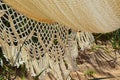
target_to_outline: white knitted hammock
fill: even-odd
[[[0,1],[0,44],[2,48],[4,54],[10,61],[12,65],[19,67],[19,65],[25,63],[27,70],[30,71],[30,72],[32,76],[36,76],[42,72],[42,73],[39,77],[40,80],[45,80],[45,76],[48,75],[53,75],[56,80],[70,80],[70,79],[69,75],[71,70],[72,72],[75,68],[76,64],[75,65],[75,60],[78,54],[78,48],[77,41],[82,50],[83,49],[87,46],[94,41],[94,39],[91,33],[87,32],[76,32],[71,29],[69,29],[66,27],[62,25],[57,23],[51,24],[40,22],[38,22],[27,17],[17,12],[11,8],[2,1]]]

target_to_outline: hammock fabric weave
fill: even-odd
[[[91,33],[87,32],[82,32],[78,33],[69,28],[68,28],[61,24],[56,23],[50,24],[43,22],[39,22],[31,19],[17,12],[7,5],[2,1],[0,1],[0,43],[3,50],[4,55],[5,54],[12,64],[19,67],[19,64],[25,63],[28,71],[30,71],[33,76],[35,76],[42,72],[43,72],[40,76],[39,78],[43,80],[46,80],[44,79],[47,73],[49,75],[54,75],[54,78],[58,80],[62,80],[67,79],[69,80],[68,76],[69,76],[70,71],[72,71],[74,66],[75,66],[75,61],[74,61],[78,53],[77,42],[78,40],[81,48],[82,49],[94,41],[94,39]]]
[[[76,31],[83,31],[99,33],[103,33],[112,31],[117,29],[120,28],[120,0],[2,0],[4,1],[16,10],[22,13],[30,18],[34,19],[38,21],[43,21],[52,23],[53,22],[58,22],[63,24],[71,28]]]

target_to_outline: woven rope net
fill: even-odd
[[[68,78],[70,71],[71,71],[75,69],[75,59],[77,56],[78,52],[78,48],[77,41],[82,50],[92,42],[94,41],[94,39],[91,33],[87,32],[76,32],[69,28],[64,26],[64,25],[56,23],[50,24],[33,20],[17,12],[13,9],[7,5],[2,1],[0,1],[0,44],[2,48],[4,54],[10,61],[14,66],[18,66],[19,68],[19,65],[25,63],[26,66],[28,71],[33,75],[31,76],[35,76],[41,73],[42,71],[42,73],[39,78],[45,80],[45,76],[49,73],[49,75],[54,75],[54,79],[55,78],[59,80],[67,79],[69,80],[69,76]]]

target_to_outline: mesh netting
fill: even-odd
[[[65,80],[69,74],[70,70],[73,70],[73,68],[72,68],[75,64],[73,62],[74,59],[72,58],[76,58],[77,54],[78,54],[76,38],[76,32],[75,32],[70,29],[69,29],[62,25],[57,23],[51,24],[40,22],[38,22],[27,17],[17,12],[4,3],[5,2],[0,1],[0,43],[4,53],[10,60],[12,64],[19,66],[19,64],[24,62],[25,63],[28,70],[29,71],[34,75],[38,74],[44,70],[45,70],[40,78],[42,79],[43,78],[42,76],[47,73],[50,72],[56,76],[54,77],[59,79],[57,80],[61,80],[64,78]],[[93,36],[91,40],[91,37],[92,35],[87,36],[88,33],[84,34],[84,32],[83,32],[81,36],[82,37],[81,40],[79,39],[78,41],[82,41],[78,43],[82,43],[87,42],[89,43],[92,39],[93,41]],[[84,37],[83,34],[85,35]]]

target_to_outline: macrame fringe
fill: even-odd
[[[39,75],[39,79],[42,80],[47,80],[45,76],[49,76],[49,78],[60,80],[70,80],[70,76],[69,75],[71,71],[77,70],[77,66],[75,60],[76,62],[76,58],[78,55],[78,46],[77,41],[79,44],[79,45],[81,48],[83,50],[94,41],[94,38],[92,34],[87,32],[77,32],[77,33],[65,27],[64,26],[57,23],[53,24],[41,23],[30,19],[12,9],[11,8],[1,1],[0,2],[0,7],[2,7],[2,9],[0,9],[0,42],[4,55],[10,60],[11,64],[11,65],[19,67],[20,65],[25,63],[27,70],[32,74],[30,75],[35,76]],[[5,9],[3,6],[3,5],[6,7]]]
[[[82,51],[83,50],[86,48],[90,48],[91,44],[94,42],[94,35],[93,37],[92,33],[88,32],[77,32],[76,39],[77,37],[78,44]]]

